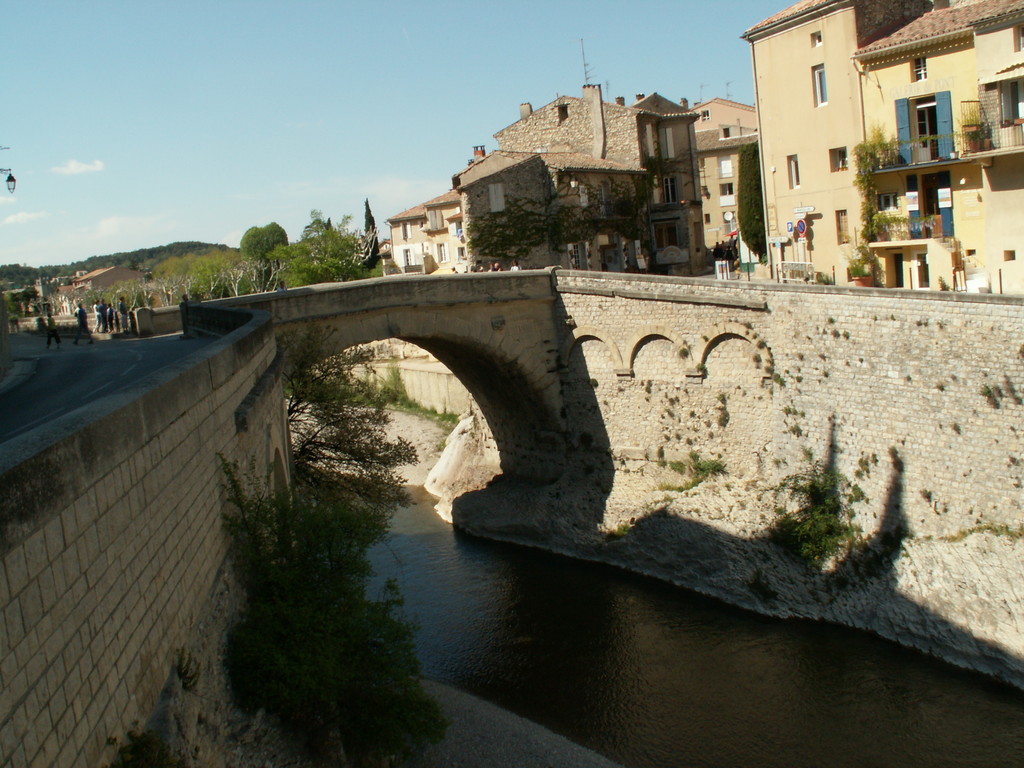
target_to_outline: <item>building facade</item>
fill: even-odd
[[[756,113],[753,106],[718,98],[694,105],[693,111],[700,116],[695,126],[701,189],[706,252],[712,252],[716,245],[731,243],[738,234],[739,147],[757,142]]]
[[[586,85],[581,98],[564,96],[535,111],[528,103],[520,106],[520,120],[495,134],[499,148],[487,156],[479,149],[472,163],[453,177],[453,187],[462,194],[466,226],[475,259],[509,261],[511,243],[501,241],[502,229],[526,234],[515,255],[526,266],[558,265],[614,271],[636,270],[688,274],[704,270],[704,243],[693,125],[697,118],[684,103],[675,103],[661,96],[640,94],[630,107],[621,98],[605,103],[599,86]]]
[[[382,254],[385,274],[404,274],[446,272],[467,272],[470,264],[462,223],[461,197],[454,189],[442,195],[398,214],[387,220],[390,230],[390,251]]]
[[[846,263],[854,254],[860,198],[853,179],[852,151],[865,137],[860,76],[851,56],[874,36],[905,19],[917,17],[932,8],[929,0],[802,0],[747,30],[742,37],[751,43],[768,237],[778,244],[771,249],[773,271],[784,278],[790,273],[786,262],[794,262],[799,274],[813,273],[821,279],[846,283]]]

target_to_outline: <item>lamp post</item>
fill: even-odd
[[[0,168],[0,176],[7,173],[6,180],[6,185],[10,193],[14,193],[16,185],[16,180],[12,173],[11,169],[4,169]]]

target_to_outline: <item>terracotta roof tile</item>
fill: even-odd
[[[963,3],[943,9],[933,10],[908,22],[898,29],[864,46],[857,51],[854,58],[860,58],[888,50],[938,38],[967,33],[974,24],[1010,13],[1024,10],[1024,0],[974,0],[974,2]]]
[[[696,133],[697,152],[709,152],[724,149],[732,149],[750,143],[755,143],[758,139],[758,135],[756,132],[727,138],[720,138],[717,131],[705,131]]]
[[[801,0],[796,3],[751,27],[741,36],[745,38],[751,34],[808,11],[827,6],[836,2],[836,0]]]
[[[388,218],[387,222],[403,220],[426,218],[427,214],[427,208],[450,203],[455,203],[459,202],[461,198],[459,193],[455,189],[450,191],[421,204]]]

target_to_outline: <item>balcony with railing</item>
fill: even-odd
[[[892,141],[891,147],[880,156],[877,171],[884,171],[918,165],[957,161],[978,154],[1005,150],[1024,149],[1024,120],[997,123],[984,123],[950,134],[923,136],[907,141]]]

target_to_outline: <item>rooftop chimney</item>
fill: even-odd
[[[473,146],[473,156],[474,160],[482,159],[486,156],[485,145]]]
[[[533,109],[531,103],[521,103],[520,106],[520,119],[524,119],[532,115]]]
[[[687,98],[681,98],[680,101],[680,105],[684,111],[688,111],[689,109],[689,103]]]
[[[620,106],[625,106],[625,98],[622,96],[617,96],[615,99],[615,103]]]
[[[949,0],[933,0],[933,10],[939,10],[948,9],[950,5]]]
[[[635,101],[638,102],[643,100],[646,96],[644,93],[637,93],[635,96]]]

